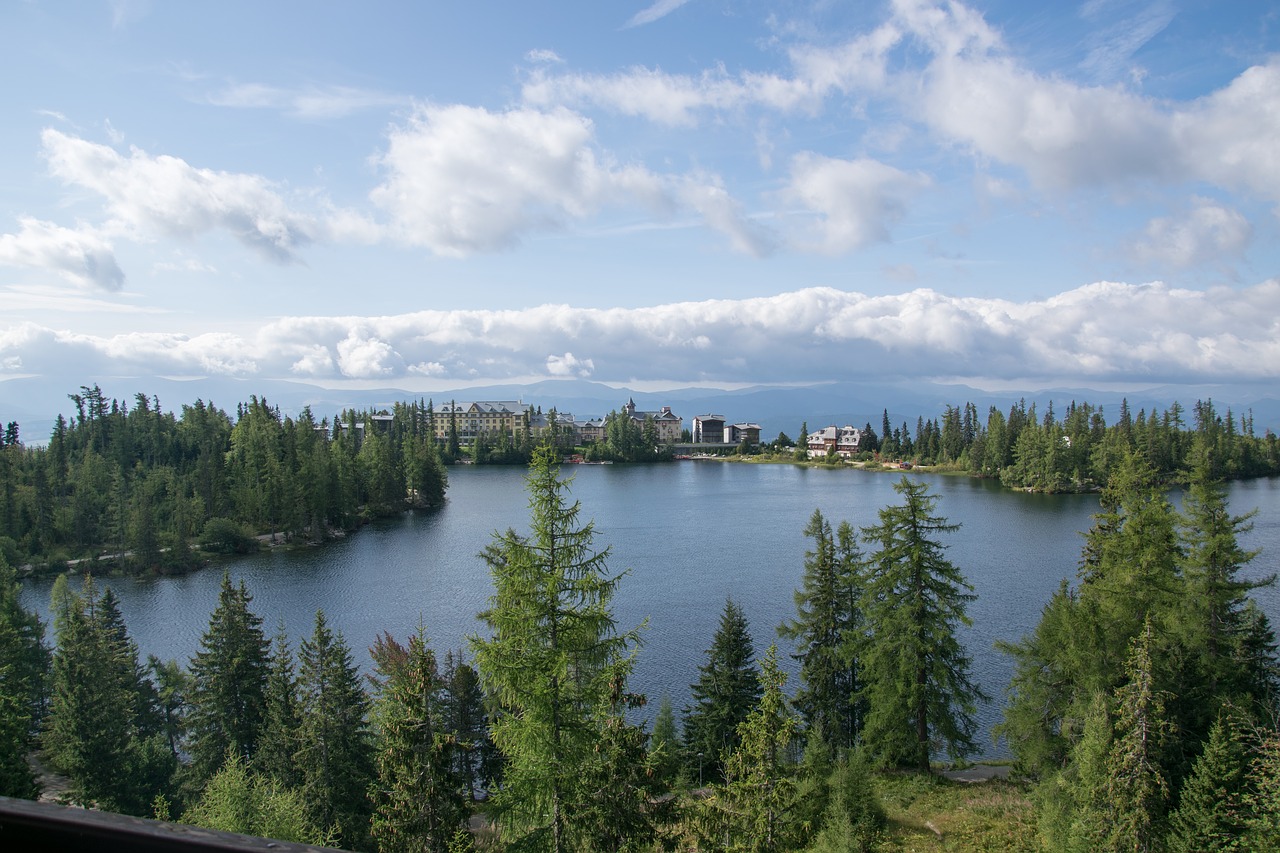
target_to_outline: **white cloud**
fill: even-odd
[[[554,50],[548,49],[535,49],[527,52],[526,59],[531,62],[545,64],[561,64],[565,61]]]
[[[311,120],[319,120],[339,118],[367,109],[401,106],[409,102],[407,97],[377,91],[345,86],[311,86],[293,89],[256,83],[233,85],[208,97],[209,103],[222,107],[277,110],[292,117]]]
[[[1210,199],[1195,196],[1188,209],[1175,216],[1155,218],[1149,222],[1142,236],[1135,245],[1134,253],[1139,260],[1164,264],[1185,268],[1209,261],[1237,259],[1252,239],[1252,227],[1242,214]]]
[[[757,255],[768,250],[768,234],[747,221],[741,208],[711,176],[664,177],[639,166],[617,164],[595,146],[594,127],[589,119],[563,108],[550,111],[523,109],[495,112],[475,107],[455,105],[442,107],[421,107],[406,125],[392,129],[387,150],[380,160],[388,175],[370,196],[389,216],[391,233],[405,244],[425,246],[437,254],[457,257],[509,248],[531,233],[559,230],[611,206],[640,205],[660,216],[671,212],[681,203],[699,212],[710,227],[727,235],[736,249]]]
[[[924,125],[944,141],[968,148],[982,162],[991,159],[1020,169],[1039,189],[1066,190],[1096,186],[1126,189],[1137,181],[1176,184],[1200,181],[1280,200],[1280,154],[1273,140],[1280,138],[1280,57],[1247,69],[1223,88],[1193,101],[1166,101],[1142,96],[1118,84],[1094,86],[1034,72],[1006,49],[1001,33],[987,24],[980,13],[962,3],[931,0],[895,0],[886,22],[835,47],[802,44],[789,48],[790,74],[733,73],[720,66],[695,74],[669,74],[655,68],[633,67],[612,75],[560,74],[534,69],[521,89],[525,104],[541,107],[590,105],[668,125],[694,126],[704,119],[758,106],[784,112],[817,112],[824,100],[838,93],[853,99],[856,112],[870,98]],[[1167,24],[1172,13],[1159,3],[1117,30],[1091,60],[1095,70],[1113,66]],[[901,62],[903,48],[923,48],[923,55],[913,50]]]
[[[115,258],[112,245],[92,229],[72,230],[47,222],[28,217],[19,220],[20,230],[17,234],[0,234],[0,265],[45,269],[78,286],[115,292],[122,289],[125,277]]]
[[[648,24],[660,19],[686,4],[690,0],[656,0],[651,5],[638,12],[627,22],[626,27],[633,27]]]
[[[820,216],[820,238],[815,245],[818,250],[830,254],[838,254],[889,240],[889,226],[904,215],[908,198],[929,184],[928,178],[921,174],[911,175],[874,159],[840,160],[805,152],[794,158],[791,165],[790,183],[784,193],[785,197]]]
[[[954,297],[923,289],[882,297],[818,287],[764,298],[677,303],[637,309],[585,309],[553,304],[519,311],[427,311],[384,317],[295,317],[266,323],[250,336],[151,334],[93,337],[25,324],[0,331],[0,361],[16,359],[24,372],[73,376],[139,373],[371,379],[394,385],[397,379],[428,376],[445,382],[588,374],[596,381],[791,382],[847,378],[850,368],[888,380],[948,376],[955,380],[1016,376],[1050,385],[1076,383],[1280,380],[1280,279],[1243,289],[1183,290],[1156,283],[1144,285],[1099,282],[1046,299],[1025,301]]]
[[[575,376],[583,378],[590,377],[594,369],[594,362],[590,359],[578,359],[570,351],[561,356],[557,355],[549,355],[546,360],[546,372],[552,376]]]
[[[310,243],[322,229],[314,218],[295,212],[271,184],[261,176],[196,168],[181,159],[166,155],[152,156],[134,147],[127,158],[109,147],[47,129],[42,134],[44,155],[53,174],[64,181],[94,191],[106,199],[113,221],[108,227],[139,236],[158,234],[189,238],[214,230],[225,230],[249,247],[276,261],[294,260],[297,249]]]

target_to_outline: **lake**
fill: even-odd
[[[561,472],[573,476],[572,496],[582,503],[582,522],[594,520],[598,548],[610,548],[609,569],[628,572],[613,602],[619,627],[630,628],[648,619],[631,686],[649,696],[651,713],[664,692],[680,712],[711,640],[727,595],[743,606],[760,653],[776,638],[776,625],[794,615],[793,591],[800,585],[807,540],[802,531],[816,507],[834,524],[875,525],[879,508],[899,502],[893,487],[902,475],[884,472],[698,461],[654,465],[566,465]],[[439,659],[482,627],[475,618],[492,592],[486,565],[476,556],[498,530],[526,531],[529,514],[522,469],[498,466],[451,467],[447,505],[441,510],[384,520],[336,543],[298,550],[277,549],[226,563],[234,581],[245,580],[269,635],[282,625],[294,644],[311,633],[318,608],[343,633],[361,667],[369,666],[367,649],[382,630],[402,639],[423,624]],[[1030,495],[965,477],[911,473],[939,497],[937,512],[962,528],[944,540],[949,558],[965,574],[979,598],[968,609],[974,625],[961,634],[973,658],[975,679],[995,701],[980,710],[981,740],[988,758],[1008,754],[990,738],[1011,672],[1010,660],[992,649],[996,640],[1017,640],[1035,626],[1045,603],[1064,578],[1074,580],[1083,538],[1098,507],[1096,495]],[[222,571],[218,566],[181,577],[106,580],[119,596],[127,625],[141,652],[186,663],[196,650],[217,600]],[[1260,511],[1244,546],[1265,549],[1247,571],[1254,576],[1275,572],[1280,554],[1280,478],[1231,484],[1232,512]],[[25,581],[22,603],[47,617],[50,578]],[[1254,593],[1274,624],[1280,623],[1280,591],[1265,588]]]

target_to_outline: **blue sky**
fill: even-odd
[[[520,3],[28,3],[0,6],[0,336],[0,378],[39,375],[72,387],[97,376],[228,376],[427,390],[565,376],[642,387],[816,382],[854,378],[962,381],[982,387],[1140,387],[1162,383],[1275,382],[1280,371],[1280,10],[1272,3],[1114,0],[1045,4],[1018,2],[755,3],[750,0]]]

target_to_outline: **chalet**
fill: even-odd
[[[810,433],[808,437],[808,450],[811,455],[824,455],[829,453],[833,450],[843,458],[849,458],[858,453],[861,440],[861,430],[848,425],[841,427],[832,425]]]

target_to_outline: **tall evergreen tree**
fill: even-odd
[[[301,791],[307,805],[308,815],[316,826],[332,829],[342,846],[359,847],[367,837],[370,808],[366,794],[374,776],[372,745],[367,723],[368,700],[360,685],[360,679],[344,637],[329,630],[323,611],[318,611],[313,635],[300,644],[299,660],[300,718],[298,765],[302,779]]]
[[[253,763],[253,769],[285,788],[296,788],[302,783],[297,764],[297,756],[299,745],[299,730],[301,726],[298,687],[293,656],[282,624],[273,641],[263,695],[263,723]]]
[[[528,537],[510,531],[496,536],[483,554],[493,576],[494,593],[481,617],[493,633],[489,638],[471,638],[481,679],[500,707],[490,727],[493,740],[506,759],[504,784],[494,799],[504,833],[511,841],[560,852],[573,846],[574,807],[580,800],[580,778],[602,737],[600,709],[607,708],[625,673],[625,663],[638,638],[635,631],[617,632],[610,602],[621,577],[607,574],[608,549],[595,551],[593,523],[579,524],[580,503],[568,499],[570,481],[559,478],[554,449],[543,446],[536,451],[527,477],[531,515]]]
[[[78,596],[55,584],[53,608],[57,616],[57,648],[53,661],[53,689],[49,716],[44,734],[44,746],[55,767],[71,777],[71,798],[78,803],[131,814],[144,814],[155,791],[155,775],[139,724],[139,693],[132,675],[138,670],[136,654],[126,634],[123,643],[114,617],[102,618],[102,597],[88,574]]]
[[[959,529],[934,513],[937,500],[923,483],[904,478],[894,487],[905,503],[879,510],[880,524],[862,529],[863,538],[877,550],[869,556],[864,605],[867,630],[861,656],[866,687],[860,695],[869,704],[863,738],[881,764],[929,770],[931,752],[943,749],[955,760],[973,751],[976,703],[985,696],[969,674],[970,659],[955,635],[959,626],[970,624],[964,609],[975,597],[961,573],[946,557],[938,535]]]
[[[763,661],[761,677],[763,688],[759,704],[751,710],[738,729],[739,744],[727,755],[724,783],[715,786],[703,810],[702,840],[727,850],[756,851],[768,853],[802,848],[812,828],[801,824],[797,809],[798,788],[793,764],[787,760],[787,752],[796,734],[799,721],[790,713],[783,690],[787,676],[778,668],[776,646],[770,646]]]
[[[492,742],[489,736],[488,720],[484,705],[484,696],[478,673],[464,658],[460,650],[446,653],[443,677],[445,688],[444,700],[445,730],[455,739],[455,748],[452,753],[454,764],[454,773],[461,779],[469,801],[474,801],[481,785],[492,786],[496,779],[496,759]]]
[[[685,709],[683,725],[687,765],[704,781],[721,779],[727,754],[738,744],[738,728],[759,701],[761,694],[760,676],[754,660],[754,649],[746,617],[740,606],[727,598],[706,662],[699,669],[699,679],[691,687],[693,704]]]
[[[673,707],[669,697],[664,693],[660,701],[654,721],[650,742],[650,759],[660,783],[670,786],[675,780],[680,768],[681,751]]]
[[[380,851],[426,851],[446,853],[456,832],[465,825],[468,815],[453,757],[458,742],[445,726],[444,688],[433,653],[420,631],[411,636],[406,648],[387,635],[380,637],[372,650],[377,688],[372,714],[376,733],[376,779],[369,792],[373,803],[372,834]]]
[[[264,718],[269,646],[261,627],[261,619],[249,609],[252,598],[243,582],[234,587],[228,573],[224,573],[217,606],[190,666],[193,681],[190,718],[192,766],[196,779],[202,782],[212,776],[231,752],[251,764],[258,745]]]
[[[1203,750],[1197,759],[1191,774],[1180,790],[1178,807],[1169,820],[1166,845],[1170,853],[1214,853],[1235,849],[1244,828],[1240,809],[1251,752],[1245,721],[1230,709],[1224,709],[1213,725]]]
[[[1259,550],[1244,550],[1238,538],[1251,530],[1256,511],[1237,516],[1230,514],[1223,485],[1214,479],[1207,455],[1203,455],[1193,471],[1189,489],[1184,500],[1183,535],[1185,546],[1182,572],[1187,584],[1187,594],[1180,599],[1188,618],[1178,620],[1187,647],[1198,651],[1200,658],[1198,675],[1208,695],[1203,698],[1212,705],[1220,692],[1239,695],[1252,692],[1250,688],[1259,681],[1258,674],[1241,670],[1249,661],[1240,653],[1248,623],[1245,618],[1245,607],[1252,590],[1275,583],[1275,574],[1259,580],[1245,580],[1240,574],[1243,568],[1259,554]]]
[[[1143,853],[1157,849],[1163,836],[1163,823],[1170,790],[1165,763],[1171,732],[1165,713],[1164,692],[1157,687],[1152,652],[1152,627],[1149,619],[1134,641],[1126,665],[1127,682],[1117,689],[1114,738],[1107,762],[1107,784],[1105,789],[1109,806],[1109,833],[1107,849]]]
[[[860,687],[856,651],[861,625],[861,556],[853,530],[846,522],[840,525],[838,534],[833,535],[831,524],[815,509],[804,533],[813,540],[813,550],[805,552],[803,586],[794,593],[797,617],[779,626],[779,636],[796,642],[796,659],[800,661],[803,685],[794,700],[803,717],[808,736],[834,749],[848,749],[854,745],[860,727],[861,709],[854,698]]]
[[[35,778],[26,758],[33,745],[33,736],[43,716],[45,689],[49,676],[50,656],[44,641],[44,626],[36,615],[24,609],[18,599],[19,588],[14,571],[0,553],[0,796],[32,798],[38,793]]]

